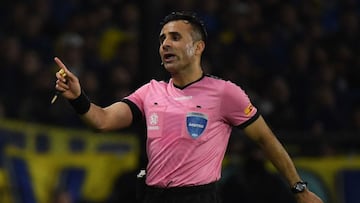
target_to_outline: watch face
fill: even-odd
[[[298,191],[303,191],[304,190],[306,186],[303,184],[298,184],[297,183],[296,188]]]
[[[295,184],[293,188],[293,192],[296,193],[302,192],[306,189],[307,185],[305,182],[299,182]]]

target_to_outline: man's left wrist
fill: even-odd
[[[309,184],[305,181],[299,181],[297,182],[291,187],[291,191],[295,194],[301,193],[305,191],[307,188],[307,184]]]

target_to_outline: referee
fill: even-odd
[[[79,79],[67,69],[60,59],[54,58],[57,65],[66,72],[66,76],[57,73],[56,89],[65,97],[85,122],[97,130],[106,131],[120,129],[128,127],[133,123],[146,119],[147,135],[146,149],[148,160],[148,164],[143,174],[145,178],[144,198],[140,202],[147,203],[217,203],[221,202],[217,189],[217,183],[221,177],[221,168],[231,131],[233,127],[242,129],[250,139],[257,143],[273,164],[288,182],[289,190],[293,191],[298,203],[319,203],[323,201],[307,188],[307,183],[300,178],[293,163],[288,154],[268,126],[243,89],[232,82],[221,79],[205,74],[201,66],[201,57],[205,47],[207,34],[204,25],[193,13],[181,12],[173,12],[164,18],[159,36],[159,52],[164,68],[170,73],[171,78],[168,82],[152,80],[121,100],[104,108],[90,102],[81,88]]]

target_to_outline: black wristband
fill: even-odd
[[[81,93],[76,99],[68,100],[69,102],[77,113],[81,115],[82,115],[89,111],[91,103],[89,99],[82,90]]]

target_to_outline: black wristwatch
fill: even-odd
[[[296,182],[291,189],[292,192],[295,193],[300,193],[304,191],[307,187],[307,182],[301,181],[297,182]]]

